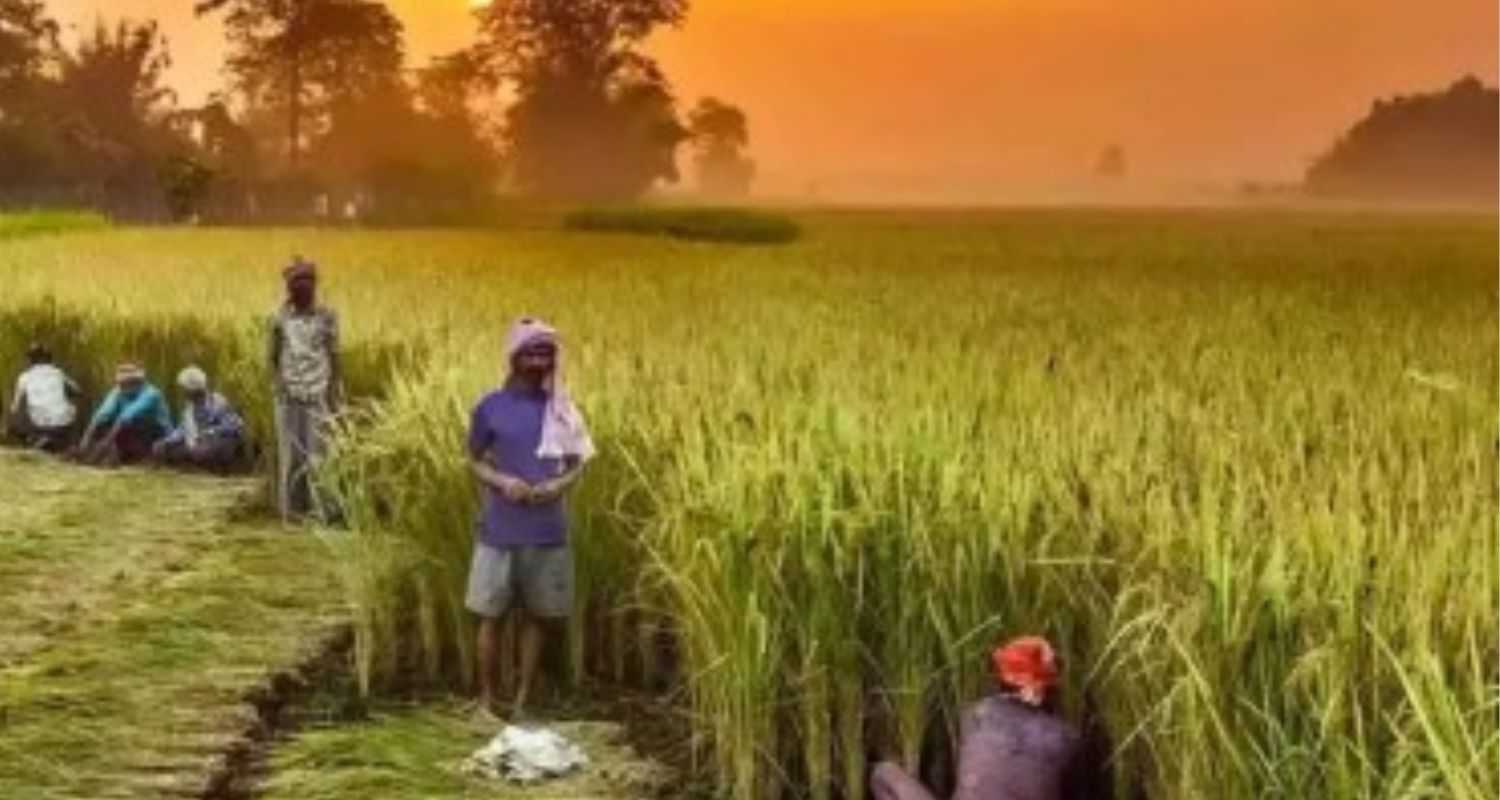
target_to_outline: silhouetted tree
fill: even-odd
[[[57,51],[58,24],[48,16],[42,0],[0,0],[0,193],[14,193],[19,186],[35,183],[46,174],[56,159],[55,147],[38,119],[46,106],[43,97],[47,68]]]
[[[357,208],[363,218],[384,221],[446,222],[468,218],[488,207],[495,190],[499,170],[495,139],[488,134],[481,104],[493,96],[495,83],[472,51],[462,51],[437,58],[416,73],[414,82],[387,81],[384,87],[334,107],[327,133],[318,139],[310,152],[313,171],[331,191],[336,206]]]
[[[41,75],[50,56],[55,52],[59,28],[56,22],[46,15],[45,4],[40,0],[0,0],[0,109],[6,109],[5,103],[13,100],[18,93],[32,85]]]
[[[176,96],[162,82],[171,61],[156,23],[120,21],[113,28],[98,20],[91,35],[84,37],[74,53],[59,53],[60,72],[54,94],[55,131],[69,154],[64,169],[73,182],[94,187],[113,203],[153,204],[158,186],[158,173],[165,160],[186,147],[174,134],[167,119]]]
[[[387,91],[399,74],[403,57],[402,25],[383,3],[372,0],[200,0],[195,7],[199,15],[225,11],[225,24],[232,51],[226,67],[236,91],[249,107],[279,110],[285,118],[287,165],[295,172],[308,137],[324,132],[338,106],[359,102],[360,97]]]
[[[1099,177],[1115,179],[1124,177],[1127,172],[1127,162],[1124,150],[1118,145],[1111,145],[1102,151],[1095,165],[1094,172]]]
[[[459,121],[477,132],[482,132],[486,125],[486,118],[480,107],[487,103],[499,85],[495,75],[487,67],[483,55],[471,47],[434,57],[428,66],[417,71],[416,98],[421,109],[435,118]]]
[[[167,160],[187,147],[170,122],[174,97],[162,81],[169,62],[165,41],[154,22],[107,24],[100,19],[72,51],[59,45],[56,25],[44,17],[38,4],[15,0],[0,0],[0,187],[8,203],[85,205],[136,216],[159,216],[163,209],[159,172]]]
[[[250,130],[236,119],[222,95],[213,95],[203,107],[186,111],[186,120],[192,127],[191,136],[197,145],[199,158],[206,166],[219,175],[228,175],[244,181],[255,180],[260,174],[260,159],[254,138]]]
[[[689,115],[688,127],[695,150],[694,158],[700,191],[710,196],[741,197],[747,195],[755,173],[755,164],[743,154],[749,143],[748,119],[741,109],[712,97],[702,99]]]
[[[659,180],[676,181],[675,149],[689,134],[677,119],[670,85],[655,61],[642,53],[638,46],[657,27],[679,25],[686,15],[688,0],[496,0],[479,12],[482,39],[476,50],[498,79],[513,87],[516,100],[506,113],[505,139],[513,179],[526,192],[553,197],[618,199],[638,196]]]
[[[203,107],[180,110],[171,115],[170,120],[179,137],[191,143],[191,150],[170,160],[162,174],[168,201],[174,218],[205,217],[213,220],[242,218],[251,212],[253,186],[260,174],[258,148],[252,132],[238,121],[221,95],[212,95]]]
[[[1500,169],[1496,140],[1500,138],[1500,94],[1469,75],[1442,92],[1374,101],[1371,111],[1310,167],[1306,176],[1306,189],[1315,194],[1347,196],[1495,202]]]

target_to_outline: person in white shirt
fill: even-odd
[[[67,449],[74,432],[77,415],[76,401],[82,395],[79,386],[54,364],[50,351],[44,345],[32,344],[27,351],[28,368],[18,377],[14,396],[9,406],[6,431],[9,438],[26,446],[53,452],[61,452]]]

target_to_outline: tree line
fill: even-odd
[[[1367,114],[1310,166],[1305,179],[1306,190],[1315,195],[1385,199],[1495,203],[1500,174],[1500,91],[1484,86],[1478,78],[1469,75],[1442,91],[1376,100]]]
[[[410,223],[478,221],[507,194],[563,202],[617,202],[637,198],[658,184],[679,182],[678,155],[688,149],[701,192],[720,197],[743,196],[754,178],[747,117],[734,105],[709,97],[682,115],[669,78],[642,45],[651,32],[684,23],[689,0],[498,0],[474,12],[476,28],[472,44],[414,67],[408,64],[403,23],[379,0],[196,0],[196,13],[222,22],[229,42],[222,88],[200,106],[183,106],[164,79],[171,64],[168,44],[155,21],[100,21],[69,46],[42,0],[0,0],[0,206],[83,206],[138,220],[277,221],[315,217]]]

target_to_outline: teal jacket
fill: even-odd
[[[154,386],[148,383],[131,396],[124,396],[118,387],[111,390],[92,418],[92,424],[98,428],[115,424],[125,427],[144,422],[153,423],[162,432],[170,431],[174,428],[168,403],[162,393]]]

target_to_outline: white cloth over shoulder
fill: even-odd
[[[556,352],[553,370],[542,387],[548,396],[537,455],[541,458],[553,458],[576,457],[585,462],[591,459],[595,453],[595,447],[581,412],[573,400],[563,375],[563,354],[557,331],[545,322],[531,317],[524,317],[513,325],[507,337],[506,353],[507,369],[511,366],[516,354],[533,342],[547,342],[553,345]]]
[[[520,783],[530,783],[562,776],[588,765],[588,759],[579,747],[554,731],[544,728],[529,729],[508,725],[486,745],[472,754],[463,764],[463,772],[491,778],[501,778]]]

